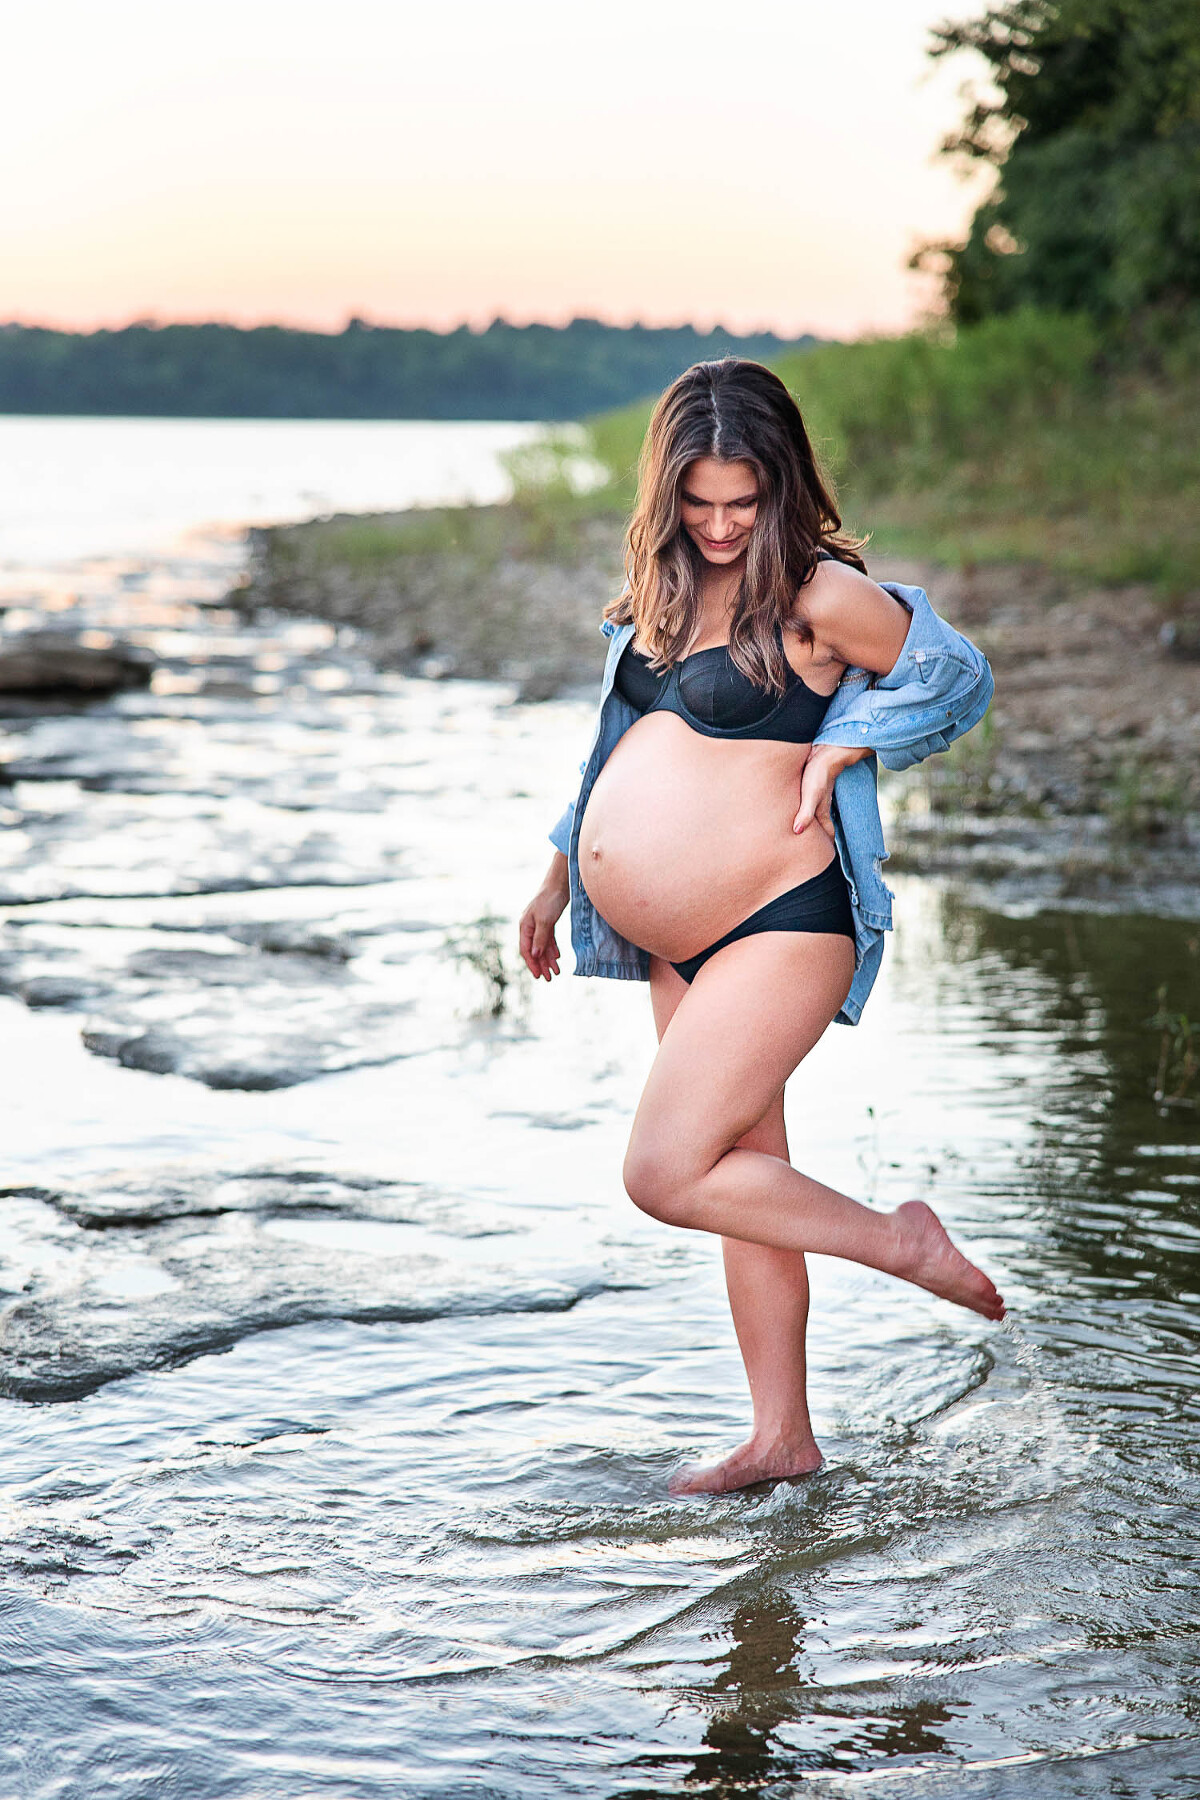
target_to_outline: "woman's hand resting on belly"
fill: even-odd
[[[801,772],[800,791],[800,804],[793,823],[793,831],[799,834],[815,823],[827,833],[830,839],[834,838],[832,802],[836,777],[847,767],[873,754],[870,749],[830,746],[813,746]]]

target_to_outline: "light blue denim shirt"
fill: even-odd
[[[869,748],[891,770],[904,770],[942,750],[983,718],[995,687],[989,665],[977,647],[934,612],[923,589],[887,582],[880,584],[912,614],[904,647],[893,669],[883,676],[848,667],[825,715],[815,743]],[[569,860],[571,933],[576,975],[647,980],[649,954],[618,934],[595,910],[581,884],[578,860],[579,827],[592,788],[615,744],[640,715],[613,687],[617,663],[635,628],[604,621],[600,628],[610,640],[592,744],[581,769],[581,788],[551,832],[551,841]],[[879,969],[885,933],[892,925],[892,894],[881,877],[886,854],[877,797],[875,759],[866,757],[837,775],[832,812],[837,850],[849,889],[856,933],[856,974],[837,1022],[857,1024]]]

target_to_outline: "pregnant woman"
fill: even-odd
[[[560,970],[554,925],[569,902],[577,973],[649,980],[659,1048],[634,1121],[623,1178],[634,1203],[663,1222],[720,1234],[731,1310],[753,1401],[751,1438],[716,1465],[679,1472],[673,1492],[724,1492],[762,1479],[799,1476],[820,1466],[806,1396],[805,1341],[809,1299],[805,1251],[858,1260],[996,1320],[1005,1310],[993,1283],[957,1250],[929,1206],[914,1200],[881,1214],[792,1167],[784,1124],[783,1085],[834,1019],[856,1023],[877,971],[890,912],[872,757],[901,769],[946,746],[985,712],[993,685],[984,657],[934,613],[921,589],[875,584],[845,533],[795,402],[777,377],[756,363],[732,359],[692,367],[661,397],[648,430],[628,540],[627,587],[601,625],[609,641],[597,728],[579,794],[551,835],[557,851],[541,889],[520,920],[520,952],[532,975],[548,980]]]

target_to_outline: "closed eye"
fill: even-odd
[[[746,509],[756,506],[758,497],[756,493],[752,495],[741,497],[725,503],[727,507],[732,508]],[[707,501],[688,493],[684,492],[681,497],[685,503],[697,507],[704,507],[715,503]]]

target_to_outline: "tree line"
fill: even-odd
[[[18,324],[0,325],[0,413],[231,417],[570,420],[661,391],[684,367],[731,352],[765,362],[816,340],[679,327],[616,327],[582,317],[563,327],[495,321],[483,331],[396,329],[353,320],[338,334],[269,325],[245,329],[225,324],[136,324],[80,334]]]

